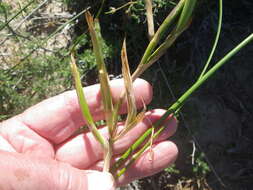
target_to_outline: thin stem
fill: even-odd
[[[9,25],[9,23],[13,20],[20,14],[28,7],[36,0],[31,0],[33,1],[28,2],[28,4],[27,4],[20,10],[11,18],[7,21],[6,22],[0,29],[0,31],[5,28],[5,27]]]
[[[101,5],[98,12],[95,17],[95,18],[99,18],[100,15],[102,11],[104,6],[105,0],[102,0]]]
[[[111,173],[115,173],[117,170],[119,168],[126,162],[130,155],[132,155],[132,154],[145,140],[151,133],[152,131],[151,127],[150,129],[149,129],[141,136],[134,142],[135,143],[131,145],[120,158],[121,159],[117,160],[111,168],[110,171]]]
[[[179,111],[179,110],[185,102],[190,96],[194,92],[222,66],[229,61],[232,56],[233,56],[239,51],[253,40],[253,33],[252,33],[237,46],[226,55],[217,63],[208,72],[190,88],[171,106],[170,106],[166,112],[159,120],[154,123],[154,127],[156,128],[162,125],[162,124],[168,116],[174,113]],[[133,152],[141,145],[152,132],[152,129],[150,128],[130,147],[129,147],[117,162],[112,166],[111,171],[114,172],[122,166]]]
[[[140,66],[142,64],[146,64],[147,61],[152,52],[166,32],[168,28],[173,22],[179,14],[181,11],[185,2],[185,0],[181,0],[173,10],[167,17],[161,25],[150,42],[140,62]]]
[[[253,40],[253,33],[250,35],[245,39],[238,45],[226,55],[217,63],[205,74],[202,77],[202,78],[193,84],[191,88],[189,88],[168,110],[176,110],[180,109],[185,102],[192,94],[194,92],[208,79],[222,66],[229,61],[232,56],[233,56],[245,46]]]
[[[210,63],[216,49],[220,35],[222,23],[223,7],[223,1],[221,0],[219,0],[219,15],[218,26],[215,40],[210,54],[204,68],[199,77],[198,80],[200,80],[205,73]]]
[[[128,7],[132,6],[132,5],[137,3],[137,1],[133,1],[135,2],[131,1],[129,2],[128,2],[121,6],[117,8],[113,8],[113,9],[107,12],[104,13],[107,14],[113,14],[121,9],[126,8],[124,7],[130,6]]]

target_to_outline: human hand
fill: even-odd
[[[166,139],[176,132],[176,121],[173,117],[166,122],[167,128],[155,141],[152,149],[154,154],[151,161],[149,151],[145,152],[115,183],[110,173],[99,172],[102,168],[103,150],[90,132],[85,133],[69,138],[76,130],[85,124],[80,111],[78,102],[75,91],[69,91],[46,100],[30,108],[21,114],[0,123],[0,188],[5,190],[10,189],[27,190],[31,189],[42,190],[46,189],[91,190],[95,189],[104,190],[115,189],[115,187],[126,184],[135,179],[144,177],[156,173],[175,161],[178,151],[176,145]],[[160,109],[156,109],[146,113],[145,119],[121,139],[116,142],[114,148],[114,156],[115,160],[128,147],[154,122],[166,111]],[[92,115],[96,121],[104,119],[101,102],[101,97],[99,91],[99,85],[94,85],[85,88],[85,93]],[[143,100],[147,104],[152,100],[152,90],[150,85],[143,80],[137,79],[134,83],[134,90],[137,107],[140,108],[143,104]],[[123,88],[123,80],[111,81],[111,88],[114,99],[118,99]],[[107,128],[101,127],[100,131],[105,135],[107,134]],[[123,104],[121,114],[126,112],[126,104]],[[118,127],[123,127],[120,123]]]

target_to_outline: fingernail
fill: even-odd
[[[88,173],[87,174],[88,188],[90,190],[98,190],[96,189],[103,190],[115,190],[115,184],[113,176],[110,173],[106,172],[101,172],[89,170],[84,172]]]

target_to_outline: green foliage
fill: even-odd
[[[89,70],[92,70],[96,65],[96,60],[93,52],[91,47],[91,43],[89,37],[86,33],[84,33],[77,38],[76,43],[76,49],[80,49],[82,50],[81,52],[77,54],[78,63],[78,67],[82,69],[82,71],[80,72],[84,73]],[[111,59],[113,54],[113,48],[111,44],[107,45],[106,41],[102,40],[102,49],[103,55],[105,59]],[[89,48],[86,48],[87,47]]]
[[[203,152],[198,155],[196,161],[195,159],[195,164],[193,166],[193,172],[196,174],[194,175],[200,176],[204,176],[210,172],[210,169],[206,161],[205,160],[205,156]]]
[[[11,9],[11,7],[8,3],[2,2],[0,2],[0,14],[4,14],[2,13],[8,14]]]
[[[180,171],[177,169],[175,164],[172,164],[172,165],[164,169],[164,171],[170,174],[180,174]]]
[[[55,55],[43,55],[45,56],[34,57],[17,66],[16,67],[0,71],[0,79],[1,83],[0,88],[0,116],[1,114],[0,120],[4,119],[21,112],[26,108],[46,98],[50,97],[59,93],[70,87],[71,83],[71,75],[69,69],[68,61],[61,58]]]
[[[144,23],[146,19],[146,15],[145,4],[143,0],[137,0],[136,3],[133,4],[133,6],[131,6],[129,11],[131,18],[135,20],[135,22],[140,23]],[[176,5],[173,1],[161,0],[153,0],[153,13],[154,17],[159,17],[160,12],[163,10],[168,10],[168,9],[173,7]]]

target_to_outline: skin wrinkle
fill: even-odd
[[[9,145],[16,153],[16,150],[14,146],[10,143],[8,136],[4,136],[3,132],[4,126],[1,122],[0,125],[0,135],[3,139],[4,140],[6,141],[7,145],[8,146]],[[9,151],[12,152],[14,151]]]
[[[1,136],[14,148],[16,152],[22,153],[26,153],[30,154],[53,157],[54,153],[52,145],[47,141],[40,136],[38,135],[28,127],[21,122],[18,117],[15,117],[11,119],[6,121],[5,121],[1,127]],[[4,125],[8,126],[8,124],[13,126],[12,128],[8,128],[8,130]]]
[[[58,162],[54,168],[52,168],[53,172],[53,176],[57,176],[56,177],[53,181],[57,181],[57,184],[53,185],[56,187],[54,189],[68,190],[73,189],[87,189],[85,184],[87,184],[87,177],[85,176],[83,171],[72,167],[70,164],[66,163]]]
[[[0,150],[11,152],[16,152],[16,151],[12,145],[1,135],[1,131],[0,133]]]

